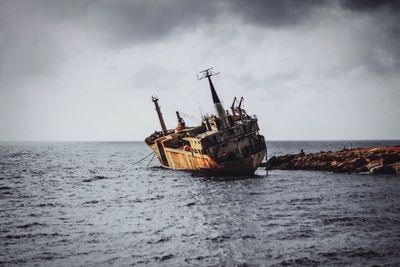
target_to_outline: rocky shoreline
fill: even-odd
[[[269,159],[266,164],[267,170],[281,169],[282,170],[309,170],[324,171],[344,173],[367,173],[378,174],[382,173],[387,174],[400,174],[400,144],[399,146],[395,146],[376,148],[364,148],[344,149],[336,152],[328,151],[327,152],[323,151],[316,153],[311,153],[307,154],[301,151],[301,153],[281,156],[274,156]]]

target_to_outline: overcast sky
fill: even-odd
[[[157,94],[168,128],[176,127],[175,111],[178,110],[193,117],[184,117],[190,126],[200,122],[200,110],[204,114],[213,112],[211,96],[206,80],[197,81],[195,72],[210,67],[222,73],[214,78],[217,91],[226,108],[230,106],[234,96],[245,96],[245,109],[251,114],[257,114],[262,134],[269,140],[342,139],[400,139],[400,1],[311,1],[286,0],[266,1],[134,1],[0,0],[0,140],[142,140],[149,134],[160,128],[151,97]]]

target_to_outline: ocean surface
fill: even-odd
[[[270,171],[268,177],[264,169],[259,169],[254,176],[226,178],[199,175],[190,172],[176,171],[161,168],[155,158],[151,163],[149,158],[137,164],[133,164],[151,152],[143,142],[34,143],[0,143],[0,266],[102,266],[106,265],[129,266],[311,266],[400,266],[400,176],[392,175],[342,174],[305,171]],[[303,151],[340,150],[343,146],[365,147],[400,144],[400,141],[338,141],[334,142],[267,142],[269,156]]]

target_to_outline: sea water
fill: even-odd
[[[34,143],[0,143],[0,265],[45,266],[157,265],[172,266],[298,266],[367,265],[400,266],[400,177],[395,175],[342,174],[306,171],[270,171],[268,176],[263,168],[258,169],[254,176],[228,178],[162,169],[156,159],[150,162],[150,158],[134,164],[152,151],[142,142]],[[290,153],[337,150],[347,147],[367,147],[400,144],[400,141],[337,141],[333,142],[267,142],[269,156]]]

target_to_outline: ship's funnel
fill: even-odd
[[[226,117],[226,112],[223,106],[222,105],[220,100],[217,94],[211,79],[211,75],[212,76],[219,74],[220,73],[214,73],[210,70],[213,68],[209,69],[208,69],[201,72],[203,75],[204,76],[199,79],[206,78],[207,78],[209,82],[210,87],[214,105],[215,110],[218,117],[221,118]]]
[[[212,87],[211,86],[212,98],[213,96],[214,107],[218,117],[221,118],[226,117],[226,112],[219,99],[217,94],[216,93],[215,89]],[[210,84],[212,85],[211,81],[210,79]]]
[[[213,101],[214,104],[221,103],[219,98],[216,92],[211,79],[212,78],[208,77],[209,83],[211,90]]]

